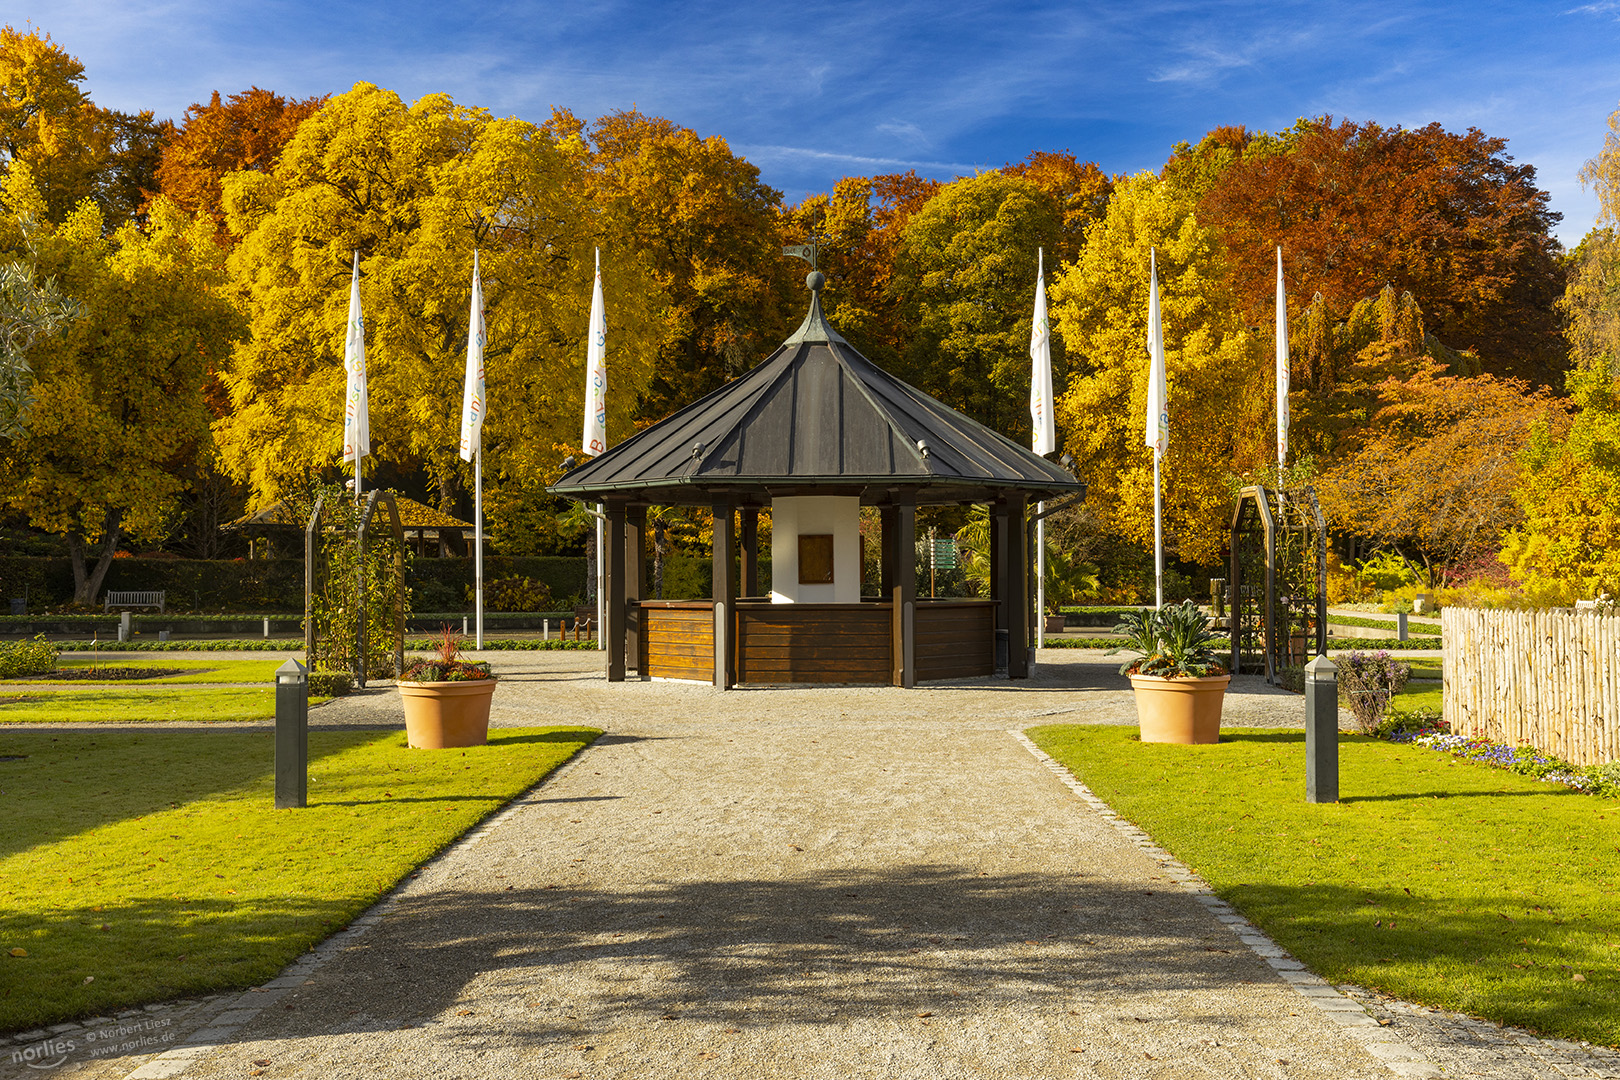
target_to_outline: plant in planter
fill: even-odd
[[[1218,742],[1222,703],[1231,677],[1212,652],[1215,636],[1208,616],[1190,600],[1158,610],[1126,614],[1113,631],[1124,636],[1127,642],[1111,652],[1131,650],[1143,655],[1120,666],[1121,673],[1130,676],[1138,710],[1140,735],[1143,742],[1210,743]]]
[[[408,743],[411,747],[431,749],[473,746],[486,744],[491,698],[497,683],[487,662],[470,662],[460,659],[462,634],[446,625],[436,640],[436,656],[411,659],[398,683],[404,708]]]
[[[1044,633],[1062,633],[1064,624],[1061,608],[1079,603],[1084,598],[1094,595],[1099,589],[1099,567],[1094,563],[1074,560],[1069,553],[1059,550],[1052,550],[1047,553],[1045,581],[1045,596],[1047,609],[1043,614],[1046,621]]]

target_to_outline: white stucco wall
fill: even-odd
[[[820,497],[779,497],[771,502],[771,535],[772,601],[776,603],[859,603],[861,578],[860,525],[860,506],[858,497]],[[834,580],[832,584],[799,584],[798,547],[799,535],[831,534],[834,538]]]

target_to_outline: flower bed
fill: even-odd
[[[1620,797],[1620,761],[1589,767],[1577,766],[1528,745],[1512,746],[1496,743],[1484,738],[1451,733],[1433,710],[1417,710],[1409,714],[1394,713],[1377,734],[1393,742],[1449,754],[1480,764],[1551,783],[1560,783],[1578,791],[1610,797]]]

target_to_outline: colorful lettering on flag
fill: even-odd
[[[600,257],[598,249],[596,259],[596,269],[588,334],[588,346],[586,372],[584,419],[581,445],[585,454],[598,455],[607,450],[606,385],[605,346],[606,342],[605,309],[600,271]]]
[[[364,327],[359,284],[358,255],[354,253],[344,361],[346,380],[343,461],[348,463],[357,461],[370,453],[369,420]]]
[[[1145,421],[1145,443],[1154,449],[1156,456],[1162,456],[1168,448],[1169,421],[1167,387],[1159,295],[1156,272],[1156,251],[1150,251],[1150,284],[1147,341],[1150,364]]]
[[[486,342],[486,323],[479,268],[478,254],[475,250],[469,323],[469,330],[460,437],[460,455],[464,461],[472,461],[481,448],[481,429],[486,413],[484,353]]]

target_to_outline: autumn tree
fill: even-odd
[[[1519,478],[1519,455],[1537,438],[1557,437],[1569,428],[1568,403],[1518,381],[1483,375],[1469,378],[1440,375],[1433,366],[1407,379],[1390,379],[1378,388],[1379,404],[1360,449],[1319,476],[1317,485],[1324,512],[1335,531],[1349,534],[1374,547],[1397,549],[1417,558],[1438,577],[1447,567],[1479,559],[1499,548],[1503,532],[1523,520],[1514,492]]]
[[[218,362],[241,331],[240,317],[223,292],[226,281],[220,252],[210,239],[211,224],[193,221],[167,200],[153,205],[146,231],[127,223],[108,234],[98,206],[86,199],[57,226],[43,225],[30,238],[23,225],[45,214],[44,195],[24,183],[26,173],[14,171],[5,184],[7,215],[0,223],[0,249],[13,258],[32,256],[40,275],[55,279],[83,312],[61,335],[39,338],[32,352],[35,401],[25,417],[21,438],[0,444],[0,465],[8,479],[0,499],[38,528],[65,537],[72,560],[77,604],[92,603],[123,535],[156,542],[168,533],[190,466],[210,453],[209,417],[200,390],[210,363]]]
[[[1151,451],[1144,438],[1148,356],[1146,349],[1150,251],[1156,248],[1168,383],[1171,434],[1164,469],[1164,516],[1172,550],[1191,562],[1209,562],[1219,554],[1230,512],[1228,474],[1264,463],[1269,453],[1266,365],[1229,288],[1216,236],[1195,217],[1193,197],[1149,173],[1119,180],[1106,216],[1092,228],[1078,262],[1064,268],[1050,286],[1051,314],[1072,358],[1067,392],[1060,394],[1057,413],[1067,450],[1077,459],[1077,477],[1088,484],[1087,504],[1101,529],[1140,545],[1151,545],[1153,536],[1153,472]]]
[[[1027,409],[1030,364],[1028,346],[1039,247],[1054,245],[1061,232],[1061,218],[1054,201],[1031,181],[999,172],[988,172],[947,183],[907,223],[896,259],[893,289],[915,314],[917,330],[896,373],[922,389],[998,431],[1027,440],[1030,422]],[[1053,340],[1054,383],[1061,386],[1065,367],[1061,341]]]
[[[668,329],[657,347],[652,380],[642,388],[635,416],[643,423],[656,421],[748,370],[781,342],[803,304],[792,295],[793,265],[780,254],[783,241],[778,222],[780,194],[760,181],[758,168],[732,153],[722,137],[703,137],[672,122],[635,111],[613,112],[587,125],[565,111],[557,111],[547,126],[557,137],[577,139],[584,146],[585,194],[609,228],[624,236],[635,251],[647,255],[668,308],[663,317]]]
[[[1200,220],[1218,230],[1229,257],[1232,285],[1247,319],[1258,326],[1270,315],[1276,247],[1283,247],[1291,301],[1299,306],[1319,292],[1335,319],[1386,284],[1413,295],[1428,317],[1430,331],[1454,349],[1476,351],[1488,372],[1553,386],[1565,363],[1553,304],[1563,287],[1553,228],[1559,219],[1536,181],[1535,169],[1505,154],[1506,141],[1472,129],[1460,135],[1433,124],[1414,130],[1322,117],[1274,135],[1251,135],[1241,129],[1217,129],[1195,148],[1182,144],[1166,169],[1166,177],[1200,196]]]
[[[784,212],[782,231],[785,243],[817,242],[820,248],[819,267],[828,279],[822,293],[825,313],[842,335],[880,366],[897,369],[916,330],[915,317],[893,286],[895,264],[907,223],[920,211],[940,188],[939,183],[911,172],[841,179],[831,193],[812,196]]]
[[[28,165],[32,184],[38,188],[43,198],[43,218],[58,222],[83,199],[94,196],[111,141],[102,115],[80,86],[85,77],[83,65],[50,39],[50,34],[22,33],[7,25],[0,29],[0,160],[7,172],[16,161]]]
[[[431,94],[408,107],[391,92],[361,82],[301,123],[271,172],[236,171],[223,182],[227,224],[240,240],[229,261],[251,316],[252,338],[236,349],[225,377],[234,409],[216,427],[228,471],[251,486],[256,502],[271,502],[338,460],[343,410],[343,356],[352,252],[360,254],[374,458],[408,473],[419,472],[448,506],[471,479],[457,453],[473,252],[480,251],[488,340],[485,356],[489,409],[483,432],[485,486],[492,515],[512,491],[538,492],[577,442],[583,406],[585,343],[595,248],[600,245],[609,318],[609,433],[615,441],[630,434],[633,404],[650,379],[668,302],[657,286],[650,259],[578,194],[586,164],[583,144]]]
[[[1113,180],[1093,162],[1081,162],[1068,150],[1060,152],[1034,151],[1024,161],[1007,165],[1002,171],[1029,181],[1054,201],[1061,218],[1061,228],[1047,256],[1052,267],[1075,260],[1084,244],[1086,231],[1092,223],[1105,215],[1113,186]]]
[[[1523,471],[1517,495],[1526,520],[1505,538],[1501,559],[1534,600],[1557,605],[1600,595],[1620,596],[1620,276],[1620,252],[1615,231],[1620,224],[1620,113],[1613,113],[1601,152],[1585,164],[1580,178],[1599,195],[1598,224],[1573,255],[1571,276],[1561,305],[1568,318],[1567,331],[1573,367],[1566,384],[1578,412],[1565,437],[1550,425],[1541,429],[1522,456]]]
[[[256,86],[222,100],[217,90],[206,105],[196,102],[186,109],[178,129],[162,148],[161,161],[156,167],[156,177],[162,191],[190,213],[205,213],[216,221],[221,240],[229,242],[222,199],[222,177],[239,170],[271,173],[281,150],[303,120],[320,108],[326,97],[291,100]]]

